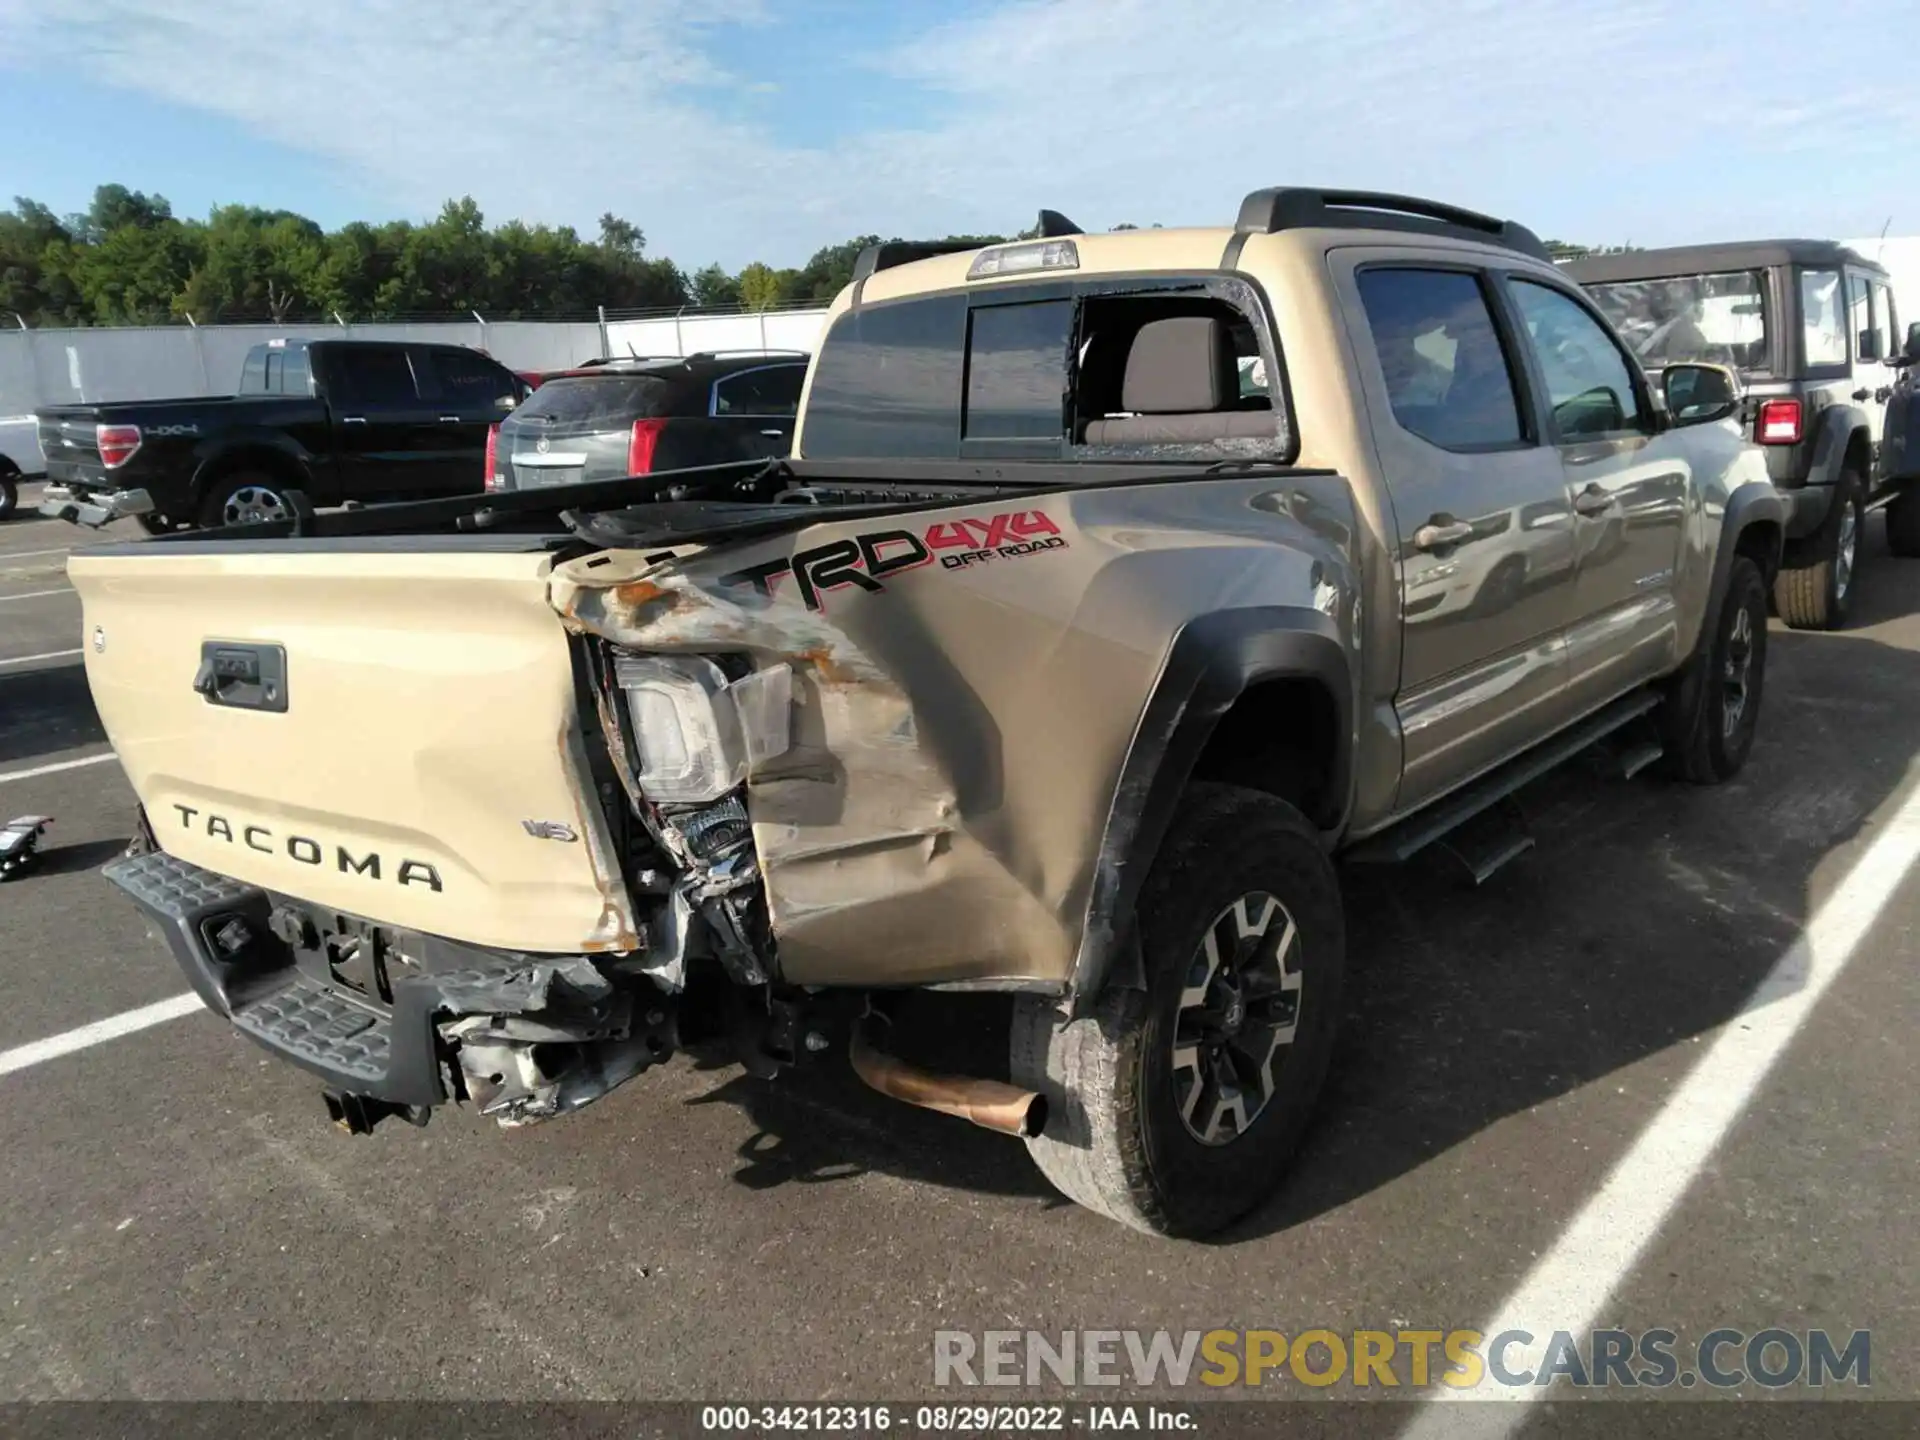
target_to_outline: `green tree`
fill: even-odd
[[[777,271],[762,262],[754,262],[742,269],[737,278],[740,302],[746,309],[753,311],[765,310],[781,304],[788,297],[790,284],[797,274],[792,271]]]
[[[737,280],[718,264],[709,264],[689,278],[689,296],[692,304],[710,307],[738,306],[741,302],[740,288]]]
[[[97,187],[89,210],[83,215],[72,217],[66,227],[75,237],[91,243],[100,243],[115,231],[130,226],[142,229],[157,229],[173,219],[170,203],[163,197],[129,190],[125,186],[115,183]]]
[[[328,254],[327,238],[316,223],[290,212],[227,206],[215,209],[203,230],[204,256],[171,303],[175,315],[189,315],[200,322],[258,320],[284,321],[296,314],[317,313]]]

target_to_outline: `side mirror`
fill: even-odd
[[[1903,358],[1910,363],[1920,363],[1920,320],[1909,325],[1906,335],[1903,350]]]
[[[1732,417],[1739,407],[1742,387],[1737,374],[1728,367],[1708,364],[1678,363],[1666,367],[1661,373],[1660,386],[1662,401],[1673,425],[1682,426],[1710,423]]]

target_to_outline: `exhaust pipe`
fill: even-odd
[[[853,1070],[866,1085],[880,1093],[903,1102],[961,1118],[998,1133],[1030,1138],[1039,1135],[1045,1126],[1048,1110],[1046,1096],[998,1081],[940,1074],[922,1069],[875,1049],[856,1027],[848,1047]]]

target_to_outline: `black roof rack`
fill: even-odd
[[[1294,228],[1359,227],[1449,236],[1498,245],[1549,262],[1552,256],[1540,239],[1524,226],[1445,203],[1380,192],[1288,187],[1256,190],[1244,198],[1234,228],[1241,234],[1276,233]]]
[[[942,255],[965,252],[980,248],[978,242],[912,241],[889,241],[864,248],[856,260],[853,275],[854,282],[863,281],[878,271]]]
[[[802,349],[789,347],[732,347],[728,348],[705,349],[692,352],[683,358],[688,361],[711,360],[726,357],[795,357],[810,358],[810,352]]]

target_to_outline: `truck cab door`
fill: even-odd
[[[426,443],[433,435],[434,416],[421,394],[408,348],[396,346],[341,344],[330,348],[325,357],[327,396],[335,430],[342,498],[374,503],[434,493],[425,474],[435,455]]]
[[[1699,438],[1697,432],[1661,430],[1644,375],[1586,299],[1541,275],[1511,273],[1502,285],[1527,364],[1530,386],[1541,399],[1543,431],[1563,467],[1574,536],[1573,614],[1567,632],[1568,707],[1577,713],[1599,707],[1634,686],[1671,670],[1679,661],[1678,569],[1691,473],[1687,457]]]
[[[1572,514],[1559,455],[1545,440],[1519,377],[1524,373],[1489,274],[1477,265],[1400,259],[1392,251],[1335,251],[1335,278],[1355,325],[1357,368],[1388,498],[1401,606],[1401,666],[1395,706],[1403,737],[1403,770],[1396,808],[1406,810],[1457,786],[1552,730],[1563,719],[1564,631],[1571,617],[1573,581]]]
[[[472,493],[485,489],[485,445],[489,428],[511,414],[525,386],[512,373],[486,356],[460,346],[431,346],[414,350],[415,368],[432,411],[432,424],[420,437],[426,456],[421,463],[421,483],[426,494]]]

